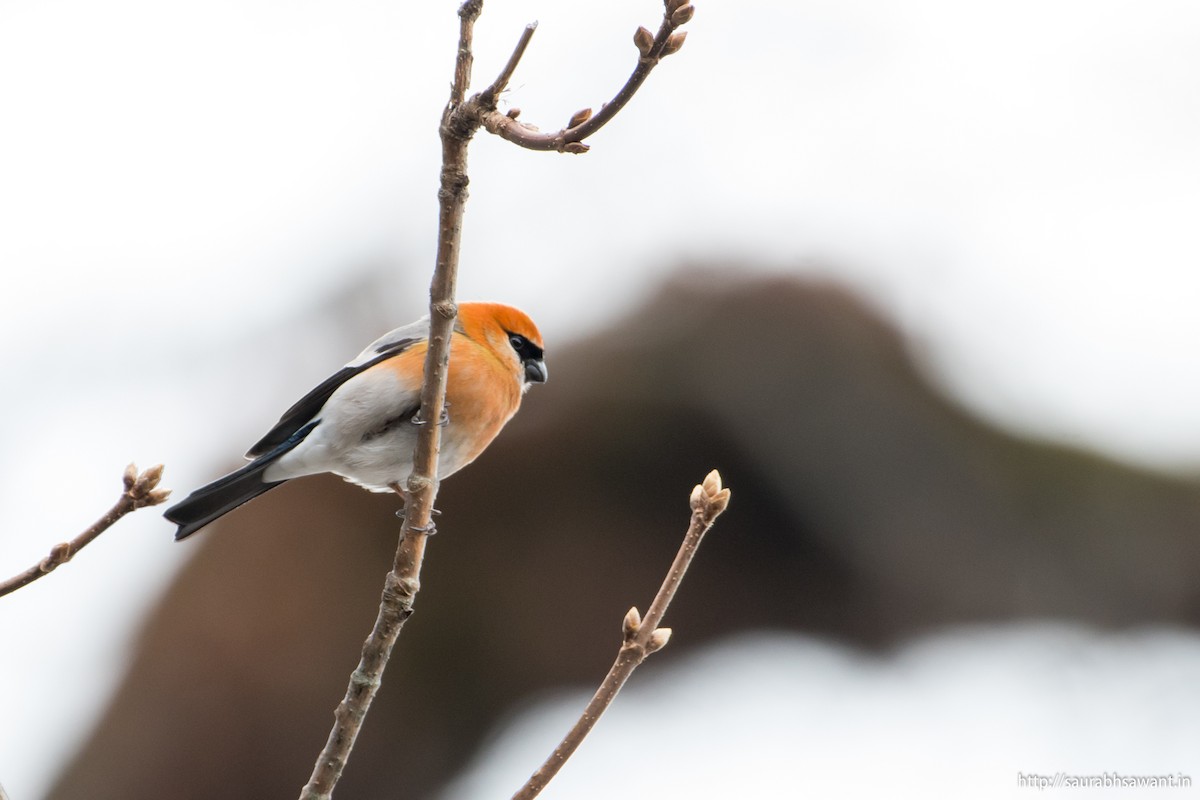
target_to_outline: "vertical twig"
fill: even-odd
[[[429,349],[425,361],[420,418],[428,422],[419,431],[412,472],[405,487],[391,487],[405,498],[405,523],[391,573],[386,578],[376,622],[364,644],[359,665],[351,675],[345,696],[335,711],[335,722],[310,778],[300,795],[301,800],[328,800],[340,778],[366,714],[379,687],[386,664],[405,621],[412,614],[427,538],[432,531],[431,516],[438,486],[437,469],[441,432],[440,421],[444,410],[451,335],[456,314],[455,297],[462,220],[467,193],[467,145],[476,128],[453,125],[455,111],[463,102],[471,77],[473,26],[482,8],[482,0],[468,0],[460,8],[460,34],[451,97],[442,119],[443,163],[439,193],[439,233],[436,265],[431,285]]]
[[[572,728],[547,760],[513,796],[513,800],[530,800],[538,796],[577,749],[633,672],[647,656],[667,645],[672,629],[658,627],[684,576],[704,535],[729,504],[730,490],[722,487],[719,473],[713,469],[702,483],[694,488],[690,498],[692,513],[688,530],[671,566],[645,617],[641,618],[636,607],[630,609],[623,621],[623,643],[612,666],[596,692]]]
[[[529,44],[536,25],[527,26],[509,60],[495,81],[483,92],[467,98],[473,63],[473,26],[482,10],[482,0],[466,0],[459,9],[460,33],[451,94],[441,119],[442,163],[439,193],[439,226],[437,260],[430,291],[430,331],[419,417],[428,422],[419,433],[412,472],[405,486],[391,486],[405,498],[405,523],[392,570],[387,576],[375,625],[363,646],[360,663],[351,676],[345,696],[335,711],[335,723],[308,782],[301,792],[301,800],[328,800],[339,780],[403,624],[412,612],[428,535],[433,531],[431,517],[438,487],[437,466],[441,432],[437,421],[443,417],[451,335],[457,311],[455,296],[463,215],[468,194],[467,152],[470,139],[481,126],[532,149],[555,149],[578,154],[588,149],[581,141],[614,116],[636,91],[659,59],[680,49],[685,34],[673,32],[691,18],[693,10],[686,0],[665,0],[666,13],[657,37],[640,29],[635,39],[641,57],[638,67],[610,106],[587,125],[587,115],[573,117],[571,130],[548,141],[529,137],[530,128],[515,123],[515,112],[498,116],[494,107]],[[639,643],[639,663],[653,644]]]

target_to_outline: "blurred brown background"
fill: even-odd
[[[1021,439],[977,421],[933,391],[918,373],[900,337],[852,295],[833,286],[778,279],[745,280],[741,264],[688,272],[641,309],[585,342],[546,348],[551,380],[528,395],[522,412],[480,461],[442,487],[440,533],[430,544],[418,603],[338,791],[338,798],[426,797],[454,774],[501,715],[540,691],[565,684],[593,686],[612,661],[625,609],[650,600],[686,526],[689,489],[715,466],[733,491],[733,503],[703,548],[667,620],[677,635],[648,671],[713,638],[744,629],[787,628],[878,648],[944,624],[1055,616],[1106,626],[1199,621],[1200,489],[1194,482],[1136,470],[1084,452]],[[397,502],[328,478],[315,477],[274,490],[181,546],[195,555],[147,622],[127,676],[108,711],[51,793],[55,800],[291,797],[306,780],[371,622],[395,545]]]

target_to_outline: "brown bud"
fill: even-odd
[[[148,493],[147,497],[148,505],[157,505],[166,501],[170,497],[172,489],[156,489]]]
[[[681,31],[672,34],[667,40],[662,51],[663,56],[671,55],[679,51],[683,45],[687,35],[687,31]]]
[[[730,490],[726,488],[717,493],[710,501],[711,516],[715,517],[724,511],[729,505],[731,494]]]
[[[729,489],[723,488],[720,473],[716,470],[712,470],[705,478],[702,484],[694,487],[690,499],[690,504],[693,511],[701,512],[705,515],[707,522],[711,525],[712,520],[726,509],[729,503],[731,493]]]
[[[686,4],[681,6],[670,14],[670,22],[673,27],[679,27],[690,21],[694,14],[695,10],[691,4]]]
[[[506,116],[510,119],[517,119],[521,113],[521,109],[518,107],[512,107],[506,112]]]
[[[164,467],[160,464],[150,468],[138,476],[133,486],[128,491],[132,498],[139,501],[143,500],[157,485],[162,475]]]
[[[641,625],[641,617],[637,607],[631,607],[623,619],[622,627],[624,636],[627,640],[633,637],[638,631]]]
[[[39,565],[39,569],[43,572],[49,572],[71,559],[73,555],[70,543],[63,542],[53,546],[49,554]]]
[[[686,4],[687,4],[688,0],[666,0],[666,11],[668,16],[674,13],[677,9]]]
[[[135,463],[130,463],[125,469],[123,475],[123,482],[126,490],[131,490],[136,482],[138,473]]]
[[[432,304],[431,309],[439,315],[447,319],[452,319],[458,314],[458,305],[452,300],[447,301],[438,301]]]
[[[147,491],[156,487],[162,477],[164,470],[164,465],[158,464],[144,471],[139,478],[138,482],[144,485]]]
[[[576,142],[567,142],[563,147],[562,151],[571,154],[582,154],[587,152],[590,148],[589,146],[581,142],[574,141]]]
[[[592,108],[586,108],[576,112],[570,119],[567,126],[569,128],[574,128],[582,124],[592,117]]]
[[[718,471],[714,469],[707,474],[703,482],[703,487],[706,494],[711,497],[721,491],[722,487],[722,482]]]
[[[651,635],[646,646],[647,653],[653,653],[663,648],[668,642],[672,633],[672,628],[657,628]]]
[[[649,54],[654,42],[654,37],[652,33],[644,27],[639,27],[635,33],[634,42],[638,49],[641,56],[645,57]]]

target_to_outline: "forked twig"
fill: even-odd
[[[170,490],[157,488],[163,472],[163,465],[158,465],[139,474],[134,464],[130,464],[123,474],[124,490],[116,504],[89,528],[72,540],[55,545],[46,557],[20,574],[0,582],[0,596],[13,592],[44,576],[68,561],[83,548],[127,514],[140,508],[160,504],[168,498]]]
[[[643,619],[635,606],[631,608],[623,620],[623,643],[612,666],[596,692],[572,728],[551,755],[514,796],[512,800],[530,800],[538,796],[580,745],[636,668],[649,655],[667,645],[672,629],[658,627],[686,572],[704,535],[729,504],[730,490],[722,487],[720,474],[714,469],[692,492],[690,499],[692,513],[689,527],[669,571]]]
[[[439,193],[439,228],[436,264],[430,292],[430,341],[425,363],[419,418],[427,421],[443,418],[451,334],[457,311],[455,301],[462,223],[467,195],[467,150],[471,138],[495,110],[497,99],[511,78],[532,37],[536,25],[527,26],[503,70],[489,87],[467,100],[473,61],[473,26],[482,10],[482,0],[466,0],[459,9],[460,29],[453,85],[440,127],[443,157]],[[392,569],[386,578],[375,625],[363,645],[360,661],[350,678],[347,691],[335,711],[335,721],[325,745],[300,796],[302,800],[328,800],[340,778],[380,682],[390,654],[406,620],[412,613],[428,534],[433,531],[431,517],[438,486],[437,467],[441,425],[424,425],[418,434],[413,471],[405,486],[391,486],[405,498],[405,524]],[[671,33],[691,17],[692,7],[683,0],[667,0],[667,13],[657,38],[640,29],[636,39],[641,57],[638,68],[617,97],[588,127],[575,123],[580,114],[574,116],[568,138],[560,145],[536,146],[531,149],[583,152],[588,148],[579,141],[599,128],[625,104],[660,58],[679,49],[684,35]],[[523,144],[521,135],[505,136]],[[505,124],[492,123],[497,131]],[[505,118],[516,124],[513,115]]]
[[[578,154],[587,152],[590,147],[582,142],[594,134],[618,114],[631,99],[661,59],[678,51],[686,40],[686,32],[676,31],[694,16],[694,7],[686,0],[666,0],[664,16],[656,35],[640,26],[633,39],[639,51],[639,60],[633,72],[611,101],[602,105],[595,115],[589,107],[575,113],[563,129],[552,133],[542,133],[532,126],[518,121],[519,109],[512,109],[507,113],[501,113],[495,108],[498,96],[510,79],[536,28],[536,23],[527,26],[505,69],[494,84],[472,98],[459,113],[474,116],[487,131],[527,149]]]
[[[504,68],[493,83],[486,89],[478,95],[479,101],[484,107],[494,108],[500,94],[506,87],[526,51],[537,28],[537,21],[527,24],[518,42]]]

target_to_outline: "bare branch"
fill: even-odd
[[[439,230],[437,259],[430,292],[430,334],[419,415],[422,423],[414,455],[414,468],[405,487],[393,484],[392,489],[405,498],[405,524],[391,571],[386,578],[376,622],[363,647],[359,665],[351,675],[346,693],[335,711],[335,722],[310,778],[300,795],[301,800],[328,800],[340,778],[362,724],[377,691],[392,650],[406,620],[412,613],[428,535],[435,531],[431,519],[438,486],[437,467],[445,400],[451,335],[457,311],[455,296],[463,215],[467,196],[467,146],[477,126],[455,125],[455,112],[463,102],[472,71],[473,26],[482,8],[482,0],[467,0],[460,8],[460,36],[451,96],[442,120],[443,164],[439,194]]]
[[[370,634],[364,643],[359,664],[351,674],[346,694],[335,710],[335,722],[310,778],[300,795],[302,799],[330,798],[334,788],[341,776],[362,724],[381,682],[383,672],[404,623],[411,614],[416,588],[411,582],[407,583],[394,569],[386,577],[377,619]],[[398,552],[413,547],[410,538],[406,535],[402,538]],[[422,547],[424,536],[420,536]]]
[[[473,26],[482,10],[482,0],[467,0],[459,7],[460,25],[460,36],[451,93],[450,106],[455,107],[463,103],[470,80],[473,64]]]
[[[487,131],[527,149],[580,154],[590,149],[583,142],[615,117],[632,98],[661,59],[678,51],[686,38],[686,32],[675,33],[677,29],[691,20],[695,7],[688,3],[669,0],[658,33],[652,36],[646,28],[639,28],[634,38],[640,56],[636,68],[612,100],[602,106],[596,114],[574,115],[565,128],[553,133],[542,133],[532,126],[517,121],[515,116],[501,113],[494,108],[497,94],[491,92],[492,87],[471,99],[480,106],[478,111],[480,122]],[[515,68],[515,62],[511,59],[506,74],[502,74],[505,84]]]
[[[689,528],[669,570],[644,619],[635,607],[628,611],[622,622],[623,643],[611,668],[576,723],[551,755],[519,791],[513,795],[513,800],[531,800],[539,795],[577,749],[636,668],[650,654],[665,646],[671,635],[671,629],[658,627],[686,572],[704,535],[729,504],[730,490],[722,487],[719,473],[713,469],[702,483],[694,488],[690,498],[692,513]]]
[[[0,583],[0,596],[13,592],[44,576],[68,561],[83,548],[127,514],[143,507],[157,505],[165,501],[170,496],[170,490],[157,488],[163,472],[163,465],[158,465],[147,470],[139,475],[134,464],[129,464],[124,473],[124,491],[115,505],[90,527],[73,540],[55,545],[46,558],[19,574]]]
[[[506,138],[519,139],[516,109],[504,116],[495,111],[497,99],[512,77],[533,36],[537,24],[527,25],[508,61],[490,87],[466,100],[473,64],[473,26],[482,10],[482,0],[466,0],[459,9],[460,31],[452,90],[441,120],[442,158],[437,259],[430,292],[430,333],[418,419],[431,422],[443,419],[451,335],[457,311],[455,298],[463,215],[468,194],[467,153],[469,142],[481,125],[494,132],[510,131]],[[301,800],[328,800],[339,780],[402,627],[412,612],[428,535],[435,531],[431,519],[438,486],[437,469],[441,423],[425,424],[419,434],[414,456],[414,468],[405,485],[391,487],[405,498],[405,524],[392,569],[385,582],[375,626],[364,643],[359,664],[351,676],[345,696],[335,711],[335,722],[307,785],[301,790]],[[667,0],[663,26],[649,48],[642,53],[637,69],[615,99],[594,116],[589,112],[574,115],[571,128],[536,149],[584,152],[588,147],[579,141],[600,128],[622,108],[661,58],[679,49],[683,36],[672,32],[692,16],[685,0]],[[638,661],[666,642],[664,633],[650,630],[636,648]],[[504,122],[487,122],[494,114]]]
[[[485,108],[494,109],[500,93],[505,89],[528,46],[537,27],[536,20],[526,26],[509,60],[500,74],[490,86],[478,95],[479,103]]]

